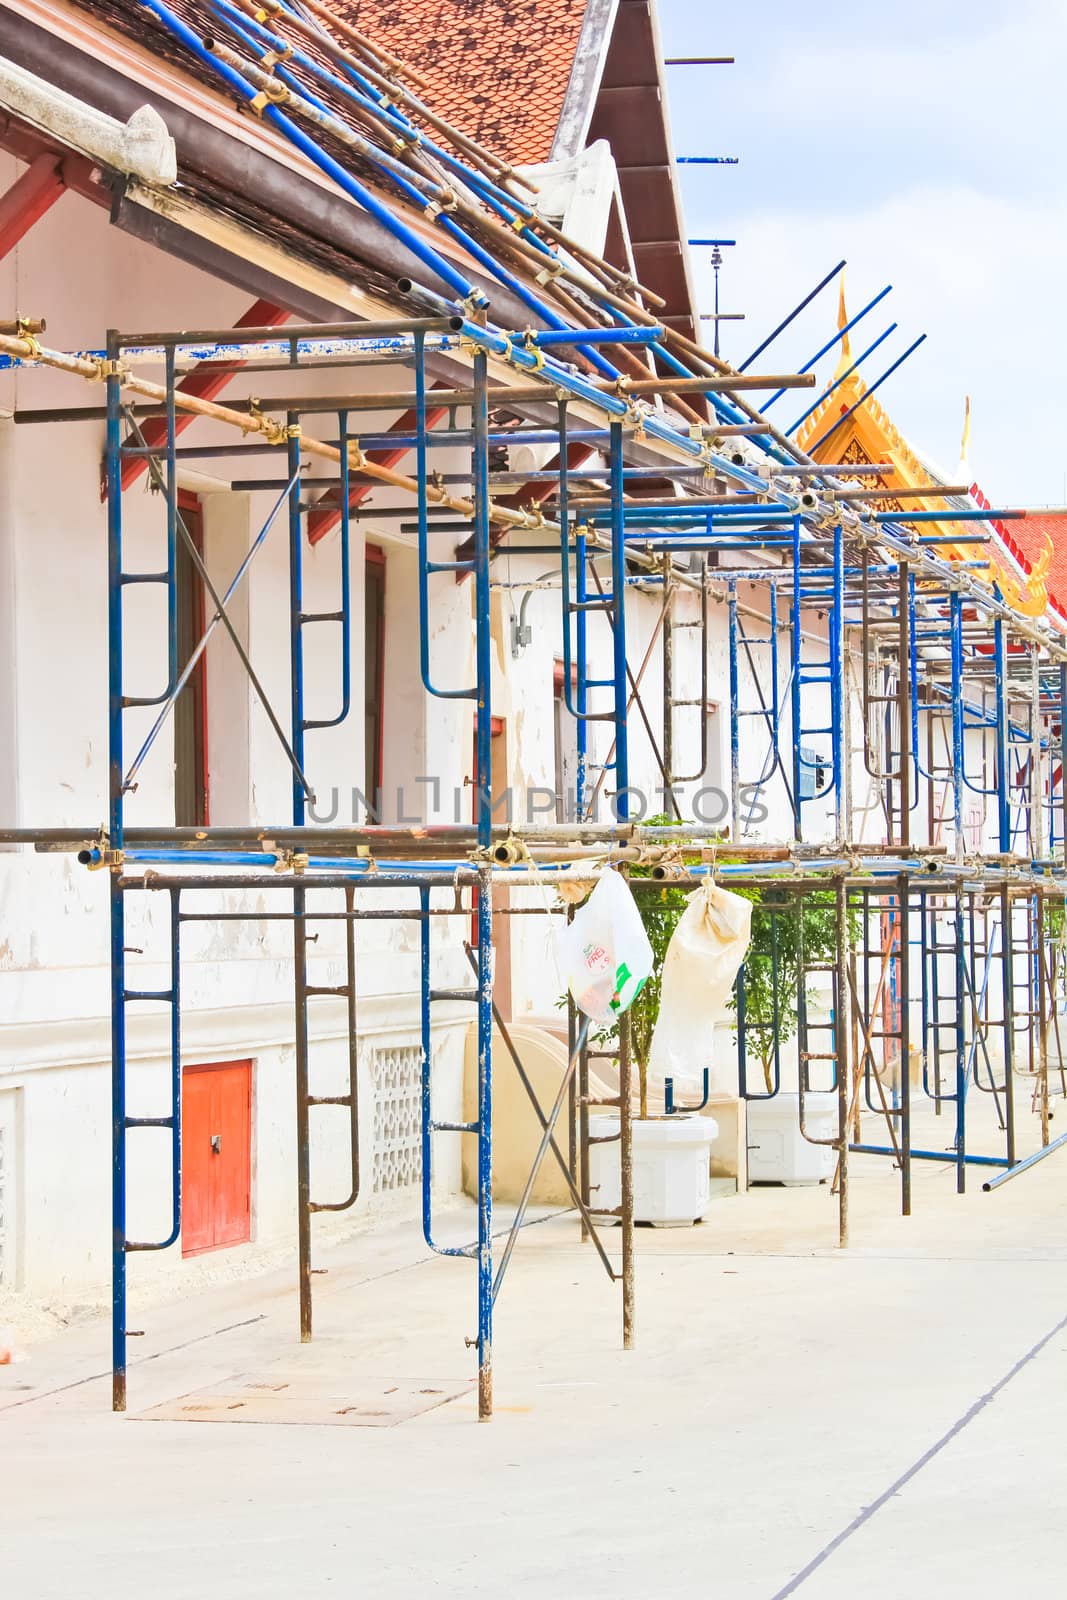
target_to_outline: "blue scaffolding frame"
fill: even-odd
[[[1015,512],[942,505],[884,511],[866,505],[853,480],[883,468],[814,462],[777,428],[747,395],[813,387],[815,364],[888,294],[883,289],[795,374],[756,376],[728,368],[656,318],[654,298],[541,219],[516,174],[470,140],[456,140],[408,88],[344,48],[284,0],[264,13],[230,0],[207,0],[210,38],[160,0],[130,2],[197,74],[249,106],[401,244],[437,288],[403,279],[393,298],[434,314],[344,325],[108,335],[104,349],[64,356],[23,331],[0,335],[1,358],[106,382],[109,806],[102,830],[5,830],[0,839],[71,849],[109,878],[112,1037],[113,1406],[125,1409],[128,1255],[171,1248],[181,1236],[181,955],[184,924],[228,918],[289,920],[293,934],[300,1338],[312,1337],[312,1216],[356,1204],[359,1193],[355,923],[379,917],[415,921],[419,931],[423,1233],[430,1249],[475,1261],[479,1416],[492,1413],[492,1313],[540,1163],[551,1151],[611,1280],[621,1279],[623,1344],[635,1341],[630,1047],[625,1019],[618,1036],[622,1263],[617,1273],[597,1237],[589,1201],[589,1062],[598,1054],[571,1009],[569,1062],[553,1107],[540,1108],[493,1004],[494,885],[554,883],[638,864],[637,894],[715,875],[760,894],[774,1012],[760,1021],[743,968],[735,991],[740,1096],[751,1101],[782,1092],[781,1015],[796,1008],[799,1130],[812,1141],[807,1099],[822,1061],[837,1101],[838,1238],[847,1244],[849,1155],[889,1156],[900,1169],[902,1212],[911,1210],[911,1161],[944,1161],[964,1190],[968,1165],[1001,1169],[991,1188],[1060,1146],[1049,1138],[1049,1033],[1059,1027],[1067,835],[1067,647],[1052,631],[1006,605],[981,560],[947,558],[938,549]],[[352,718],[352,484],[383,483],[409,494],[418,565],[418,673],[425,694],[473,705],[475,823],[470,827],[312,827],[308,735]],[[191,559],[215,609],[197,653],[217,627],[226,629],[293,775],[285,826],[129,827],[125,800],[196,665],[178,658],[178,562]],[[577,822],[543,830],[494,826],[491,597],[496,558],[541,553],[559,565],[563,706],[575,725]],[[198,555],[178,503],[179,463],[243,450],[276,454],[284,476],[242,480],[280,493],[223,594]],[[727,604],[730,829],[688,820],[644,826],[631,789],[630,728],[640,718],[669,793],[707,772],[710,595]],[[180,370],[203,359],[303,372],[373,357],[412,370],[414,391],[210,405],[179,391]],[[289,708],[276,711],[226,610],[277,522],[287,536]],[[497,1263],[492,1206],[493,1021],[534,1103],[543,1133],[529,1182]],[[464,1123],[438,1119],[433,1100],[432,1006],[445,1000],[474,1006],[478,1042],[477,1115]],[[477,1140],[477,1238],[458,1247],[436,1239],[432,1202],[432,1141],[442,1133]],[[127,1227],[128,1139],[149,1127],[170,1133],[171,1225],[158,1240],[130,1240]],[[308,462],[325,463],[338,494],[338,604],[325,612],[305,609],[306,473]],[[440,683],[431,670],[432,578],[449,573],[474,585],[475,683]],[[169,1112],[130,1116],[126,1072],[129,1011],[145,1003],[169,1008]],[[167,684],[156,694],[132,694],[124,658],[125,601],[134,585],[166,592]],[[144,572],[125,565],[122,467],[145,461],[165,519],[166,568]],[[348,1006],[348,1088],[336,1096],[311,1093],[308,1006],[327,992]],[[126,905],[137,894],[166,896],[170,976],[164,988],[130,986]],[[662,713],[657,737],[627,633],[627,597],[638,586],[661,594]],[[339,1201],[313,1198],[310,1113],[332,1107],[348,1118],[352,1181]],[[493,451],[520,443],[551,447],[557,462],[521,479],[549,483],[553,497],[534,512],[494,499]],[[461,890],[477,904],[470,987],[434,986],[432,932],[437,918],[471,917]],[[338,696],[328,718],[307,715],[304,646],[322,628],[337,629]],[[326,991],[308,981],[308,925],[326,918],[346,924],[346,981]],[[910,1055],[919,1034],[922,1094],[954,1123],[944,1151],[913,1148]],[[967,1147],[970,1089],[988,1096],[1005,1134],[1003,1156]],[[178,449],[179,421],[192,413],[240,430],[242,442]],[[1018,1157],[1017,1079],[1033,1080],[1042,1150]],[[784,797],[790,836],[766,841],[751,834],[761,793],[774,787]],[[872,845],[855,823],[853,785],[861,772],[879,796],[884,837]],[[262,889],[269,911],[195,909],[201,890]],[[699,630],[699,693],[675,668],[677,628]],[[532,327],[495,325],[484,282],[522,307]],[[358,428],[359,412],[414,412],[414,426],[373,434]],[[433,471],[434,451],[462,447],[472,459],[455,484]],[[374,450],[413,450],[413,477],[381,467]],[[127,715],[149,711],[156,720],[130,760]],[[163,419],[163,442],[147,444],[133,400]],[[414,896],[410,907],[356,905],[362,890]],[[806,908],[829,915],[834,937],[814,950]],[[822,1021],[808,998],[816,973],[829,980],[830,1012]],[[885,1120],[887,1145],[862,1138],[864,1111]],[[753,632],[743,584],[767,597]],[[596,468],[571,468],[574,444],[598,452]],[[597,821],[594,803],[610,782],[614,819]],[[923,341],[917,338],[865,392],[872,394]],[[700,620],[674,616],[680,595],[695,595]],[[572,1123],[566,1160],[554,1137],[565,1109]],[[770,1031],[762,1089],[749,1069]],[[428,388],[431,366],[453,383],[460,368],[465,387]],[[446,428],[430,426],[430,404],[453,409]],[[889,338],[894,323],[851,364],[850,374]],[[979,804],[978,838],[969,838],[968,796]],[[325,440],[305,432],[311,416],[329,422]],[[162,365],[162,384],[138,376],[142,364]],[[682,738],[674,716],[695,708]],[[923,534],[928,521],[963,531]]]

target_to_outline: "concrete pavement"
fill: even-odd
[[[97,1319],[32,1348],[30,1361],[0,1371],[0,1590],[7,1600],[284,1597],[559,1596],[584,1600],[711,1595],[736,1600],[952,1597],[999,1591],[1020,1600],[1062,1592],[1067,1408],[1067,1154],[991,1194],[955,1195],[951,1171],[925,1163],[916,1172],[915,1216],[897,1215],[895,1175],[886,1164],[856,1159],[851,1249],[835,1249],[836,1206],[827,1190],[762,1189],[718,1203],[701,1228],[638,1232],[638,1349],[620,1350],[620,1301],[570,1217],[543,1222],[525,1233],[497,1309],[495,1420],[479,1427],[472,1393],[473,1271],[468,1262],[425,1258],[414,1223],[320,1251],[314,1345],[297,1343],[293,1272],[278,1272],[137,1313],[128,1418],[108,1413],[108,1328]],[[250,1390],[274,1396],[293,1424],[142,1420],[145,1410]],[[346,1406],[371,1410],[432,1405],[395,1425],[323,1425],[313,1419]],[[458,1240],[470,1222],[457,1214],[448,1225]]]

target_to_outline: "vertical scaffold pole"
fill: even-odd
[[[473,357],[473,451],[472,466],[474,513],[474,529],[476,661],[476,810],[479,844],[484,848],[490,844],[492,823],[491,727],[491,668],[489,442],[487,371],[488,355],[480,351]]]
[[[301,1343],[312,1339],[310,1168],[309,1127],[309,1067],[307,977],[306,890],[299,888],[293,890],[294,1022],[296,1115],[299,1315]],[[296,414],[288,413],[287,471],[292,486],[288,503],[290,597],[291,745],[302,774],[305,758],[305,721],[303,651],[303,584],[302,529],[299,487],[301,449]],[[302,781],[294,770],[292,786],[293,826],[304,825],[306,800]]]
[[[793,789],[794,839],[801,843],[803,835],[801,807],[801,789],[803,756],[801,746],[802,695],[801,691],[802,631],[800,592],[801,567],[800,554],[802,519],[794,516],[792,529],[793,547],[793,585],[791,611],[791,639],[792,655],[790,680],[793,752]]]
[[[1040,861],[1044,859],[1046,848],[1044,821],[1044,758],[1041,728],[1042,723],[1040,654],[1037,645],[1030,643],[1031,680],[1031,722],[1030,785],[1031,851],[1033,859]]]
[[[909,882],[907,874],[901,874],[898,883],[899,950],[898,993],[900,1012],[900,1106],[901,1208],[903,1216],[910,1216],[912,1191],[911,1128],[910,1025],[910,915]],[[902,782],[902,801],[907,801],[907,779]],[[902,750],[902,770],[906,771],[907,764],[906,753]],[[906,808],[902,815],[907,818]]]
[[[843,538],[843,525],[839,522],[835,525],[833,537],[833,595],[831,615],[828,619],[830,678],[832,765],[834,780],[835,839],[839,844],[844,840],[845,820],[845,767],[844,714],[845,702],[844,679],[845,647],[844,611],[845,603]]]
[[[1009,738],[1006,684],[1006,657],[1003,620],[998,615],[994,622],[995,704],[996,729],[995,727],[999,851],[1007,853],[1011,848],[1011,826],[1008,769],[1008,746]],[[1008,942],[1010,946],[1010,923]]]
[[[835,1071],[838,1102],[838,1145],[839,1247],[844,1248],[849,1245],[849,1197],[848,1174],[849,1128],[850,1123],[848,1053],[846,1026],[846,996],[848,992],[849,929],[846,885],[839,879],[835,886],[836,955],[833,986]],[[802,896],[798,908],[799,917],[803,922],[803,900]],[[800,987],[803,991],[804,979],[802,971]]]
[[[588,599],[587,537],[580,524],[575,530],[575,602],[577,606],[575,633],[574,699],[579,711],[576,727],[576,747],[575,814],[578,820],[596,821],[596,786],[594,790],[591,816],[586,816],[589,758],[588,633],[588,612],[584,609]],[[565,692],[570,694],[570,684],[565,684]]]
[[[626,595],[625,526],[623,432],[621,423],[613,422],[610,429],[610,486],[612,545],[612,597],[614,613],[613,648],[613,673],[616,800],[616,816],[620,821],[629,818],[629,785],[627,719],[628,708],[625,599]]]
[[[912,746],[913,731],[910,711],[912,699],[912,639],[913,617],[909,571],[906,563],[901,560],[898,575],[898,616],[899,638],[898,692],[900,738],[900,754],[899,798],[901,817],[899,841],[903,850],[910,848],[911,780],[913,751]],[[902,962],[909,960],[907,940],[902,944]],[[907,906],[903,910],[904,928],[908,925]]]
[[[1038,1084],[1042,1148],[1050,1143],[1050,1119],[1048,1053],[1049,1007],[1046,900],[1045,891],[1038,889],[1036,898],[1037,985],[1038,989],[1037,1018],[1039,1029],[1039,1075]],[[1041,798],[1039,793],[1035,805],[1040,806]],[[1035,706],[1033,714],[1036,719],[1037,711]]]
[[[1013,1014],[1014,1000],[1012,963],[1012,911],[1010,889],[1005,882],[1000,891],[1001,945],[1001,963],[1005,1092],[1006,1155],[1009,1167],[1014,1166],[1016,1161],[1015,1097],[1013,1028]]]
[[[478,1233],[478,1419],[487,1420],[492,1416],[492,1323],[493,1301],[492,1215],[492,1152],[493,894],[490,870],[480,869],[478,889]],[[491,641],[488,362],[485,352],[476,353],[473,360],[473,441],[474,557],[476,649],[476,784],[478,839],[483,849],[491,843],[492,811]]]
[[[622,470],[622,423],[614,421],[611,425],[611,593],[614,609],[614,782],[616,789],[616,818],[624,822],[630,815],[630,767],[625,718],[627,711],[627,679],[625,675],[625,479]],[[630,1069],[630,1013],[619,1018],[619,1176],[621,1180],[622,1240],[622,1350],[633,1350],[633,1140],[632,1073]]]
[[[674,793],[674,724],[673,711],[674,689],[674,639],[673,598],[671,590],[671,577],[672,557],[667,553],[662,559],[661,568],[664,591],[662,646],[662,741],[664,798],[677,820],[682,819]]]
[[[562,696],[565,709],[575,720],[576,767],[574,785],[573,820],[585,821],[585,794],[588,739],[586,681],[586,641],[587,613],[583,607],[586,600],[586,547],[580,524],[575,529],[574,563],[574,595],[571,590],[572,569],[571,524],[569,505],[569,456],[567,399],[561,398],[558,404],[559,465],[558,514],[560,539],[563,675]],[[572,650],[571,624],[572,613],[575,617],[575,636]],[[567,808],[564,795],[565,821]]]
[[[966,1185],[966,1101],[968,1078],[968,1066],[966,1056],[966,1029],[964,999],[966,988],[966,952],[964,932],[963,890],[957,882],[954,899],[955,989],[955,1104],[956,1116],[955,1145],[957,1172],[957,1193],[964,1193]],[[956,720],[956,706],[953,710],[954,725]]]
[[[730,723],[730,752],[731,816],[732,837],[741,838],[740,812],[740,788],[739,687],[737,585],[735,579],[731,578],[728,585],[728,626]],[[743,1053],[742,1037],[743,1029],[739,1019],[739,1047]],[[774,627],[772,619],[771,631],[773,637]]]
[[[632,1100],[632,1039],[629,1013],[624,1013],[619,1024],[620,1153],[623,1319],[623,1349],[634,1349],[635,1338],[634,1188],[633,1183]]]
[[[1063,831],[1061,860],[1067,863],[1067,663],[1061,663],[1058,675],[1060,734],[1060,775],[1062,822]],[[1054,835],[1054,826],[1050,825],[1050,830]]]
[[[493,1009],[492,880],[489,868],[481,868],[479,874],[478,911],[478,1315],[478,1418],[483,1421],[491,1418],[493,1405],[492,1374],[493,1260],[492,1249],[492,1043]]]
[[[115,870],[109,874],[112,1090],[112,1409],[118,1413],[126,1410],[126,1122],[125,931],[124,898]],[[119,354],[118,335],[109,329],[106,346],[109,374],[106,384],[107,516],[108,520],[109,834],[111,849],[121,852],[124,842],[123,757],[123,614],[121,462],[121,381],[114,373]]]
[[[910,1023],[910,890],[907,874],[902,874],[899,881],[899,958],[898,987],[900,1010],[900,1094],[901,1202],[902,1215],[910,1217],[912,1196]],[[913,610],[911,600],[912,587],[907,563],[900,561],[898,573],[898,620],[899,634],[898,693],[900,740],[900,765],[899,788],[900,819],[899,840],[902,850],[910,849],[912,749],[913,728],[911,719],[912,689]]]
[[[950,595],[951,714],[953,764],[952,779],[954,841],[956,860],[962,860],[965,846],[963,831],[964,722],[963,715],[963,656],[962,599],[959,589],[954,589]]]

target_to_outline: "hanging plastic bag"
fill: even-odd
[[[611,870],[604,872],[586,902],[559,935],[558,946],[561,973],[579,1010],[596,1022],[608,1024],[628,1009],[653,970],[654,955],[631,891],[619,873]]]
[[[752,903],[708,880],[688,898],[687,905],[674,931],[664,961],[659,1012],[650,1049],[648,1074],[659,1090],[667,1076],[673,1079],[677,1093],[701,1097],[704,1068],[709,1068],[711,1092],[730,1092],[735,1086],[726,1082],[724,1072],[716,1073],[715,1026],[726,1019],[731,989],[750,942]]]

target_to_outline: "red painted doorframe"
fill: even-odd
[[[181,1174],[183,1205],[181,1244],[183,1258],[250,1241],[251,1235],[251,1156],[252,1060],[238,1061],[184,1066],[182,1080],[182,1137]]]

